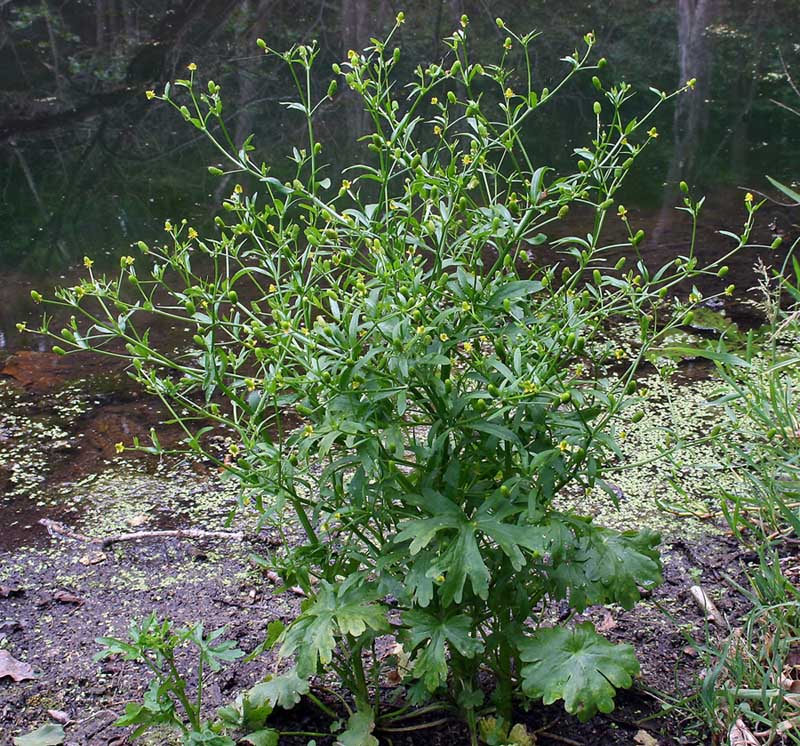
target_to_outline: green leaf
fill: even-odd
[[[207,728],[200,732],[191,731],[185,738],[184,741],[185,746],[236,746],[236,742],[227,736],[222,735],[215,733]]]
[[[499,307],[506,298],[511,300],[526,296],[542,290],[544,286],[541,282],[533,280],[519,280],[503,284],[488,300],[487,306],[491,308]]]
[[[526,664],[522,669],[522,688],[526,695],[543,701],[546,706],[562,698],[568,713],[576,715],[582,721],[588,720],[598,711],[605,713],[613,711],[616,689],[631,686],[633,677],[639,673],[639,665],[631,645],[614,645],[598,634],[591,623],[586,622],[573,629],[558,627],[540,629],[520,646],[521,658]]]
[[[766,177],[774,187],[799,205],[800,205],[800,194],[789,187],[779,182],[767,175]]]
[[[672,357],[680,359],[688,359],[700,357],[724,364],[742,367],[751,367],[749,363],[743,359],[733,354],[721,351],[695,347],[679,346],[667,346],[662,348],[658,348],[658,354],[667,357]]]
[[[554,559],[554,567],[550,576],[560,597],[569,596],[570,602],[580,612],[588,605],[615,602],[627,609],[632,607],[640,598],[639,586],[653,587],[662,581],[660,560],[656,547],[661,539],[657,533],[647,530],[639,532],[621,532],[585,523],[574,545],[567,548]]]
[[[247,693],[245,699],[248,703],[252,713],[262,713],[269,709],[264,720],[275,706],[287,710],[300,702],[301,697],[309,691],[308,680],[298,675],[296,668],[292,668],[283,674],[269,678],[263,682],[251,688]]]
[[[371,712],[358,710],[349,717],[346,730],[339,735],[336,742],[337,746],[379,746],[379,741],[372,735],[375,725],[374,718]]]
[[[13,738],[13,742],[15,746],[57,746],[63,743],[66,737],[62,725],[51,724],[47,724],[27,734]]]
[[[241,738],[240,741],[255,746],[278,746],[280,732],[272,729],[263,729],[249,734]]]
[[[309,676],[316,672],[319,663],[326,665],[331,661],[337,634],[360,637],[368,628],[376,632],[383,632],[388,630],[384,607],[374,603],[378,596],[355,577],[352,582],[345,582],[336,590],[327,582],[321,581],[317,596],[286,631],[281,652],[281,657],[286,657],[298,650],[297,665],[299,674]]]
[[[419,611],[408,611],[403,614],[403,621],[408,627],[407,635],[410,649],[423,645],[415,657],[413,670],[415,675],[423,681],[428,691],[433,691],[446,682],[448,673],[447,656],[447,646],[453,646],[463,657],[472,658],[484,649],[481,641],[472,636],[472,621],[468,616],[461,614],[452,615],[440,618],[431,613]]]

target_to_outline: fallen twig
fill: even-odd
[[[700,611],[705,614],[707,620],[712,622],[721,628],[727,626],[724,618],[715,605],[700,586],[695,585],[689,588],[690,593],[699,607]]]
[[[275,571],[266,571],[266,577],[274,584],[280,586],[283,582],[282,578]],[[297,596],[306,597],[307,595],[303,589],[296,585],[294,586],[290,586],[286,589]]]
[[[116,543],[153,538],[218,538],[242,540],[244,536],[244,532],[212,531],[191,528],[187,529],[150,530],[109,535],[104,537],[92,537],[73,530],[61,523],[47,518],[39,519],[39,523],[45,527],[50,535],[57,535],[85,543],[98,545],[104,548]]]

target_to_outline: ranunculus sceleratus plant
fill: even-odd
[[[445,62],[418,67],[410,82],[395,79],[400,50],[391,44],[403,14],[386,40],[349,55],[333,71],[362,102],[372,124],[363,161],[350,166],[335,184],[326,173],[314,125],[317,109],[336,93],[336,82],[315,99],[312,72],[318,50],[314,43],[279,52],[258,41],[267,56],[288,66],[299,96],[289,104],[307,126],[307,144],[292,151],[294,176],[283,182],[254,157],[252,140],[236,145],[225,127],[219,85],[199,85],[196,72],[151,97],[172,105],[217,147],[227,166],[208,170],[241,175],[212,236],[200,236],[184,222],[168,226],[165,245],[139,244],[143,258],[123,257],[118,277],[98,276],[92,269],[78,286],[59,290],[53,302],[75,313],[62,335],[71,348],[123,354],[135,379],[162,399],[186,434],[186,448],[216,460],[242,482],[242,503],[256,508],[262,522],[299,526],[305,536],[268,559],[287,583],[299,585],[307,596],[299,616],[286,627],[273,623],[270,640],[295,667],[240,698],[208,732],[219,733],[278,703],[293,703],[316,674],[335,672],[352,711],[341,743],[369,743],[396,713],[381,711],[387,641],[393,635],[408,706],[432,699],[463,713],[476,743],[478,716],[494,711],[493,729],[508,733],[514,697],[556,702],[582,719],[612,709],[616,688],[629,686],[639,669],[632,646],[611,644],[587,623],[553,623],[551,603],[566,600],[575,613],[593,604],[632,605],[661,579],[657,535],[649,531],[615,531],[553,504],[558,494],[602,487],[604,471],[616,456],[614,421],[640,417],[634,374],[658,333],[685,322],[690,307],[669,291],[699,273],[715,274],[721,264],[698,268],[692,243],[683,255],[654,272],[640,257],[643,237],[614,198],[639,154],[657,137],[651,114],[674,94],[660,93],[645,115],[628,120],[623,106],[633,94],[626,83],[608,86],[594,75],[596,130],[590,144],[575,150],[575,172],[560,175],[525,148],[538,114],[578,73],[603,70],[604,60],[593,62],[594,35],[584,36],[584,49],[565,58],[566,74],[552,89],[535,90],[530,58],[536,34],[518,35],[497,20],[507,35],[496,65],[472,60],[465,19],[448,39]],[[193,342],[180,354],[152,344],[148,329],[157,318],[191,327]],[[635,320],[639,329],[635,355],[623,355],[606,336],[610,320]],[[589,234],[556,238],[572,205],[594,218]],[[206,449],[204,434],[223,425],[236,433],[226,457]],[[629,231],[625,244],[607,245],[602,238],[605,222],[622,219]],[[495,686],[488,703],[478,677],[483,670],[493,673]],[[610,264],[608,253],[627,247],[630,261]],[[685,208],[695,222],[700,205],[686,196]],[[557,254],[557,263],[541,259],[544,247]]]

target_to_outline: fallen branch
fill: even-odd
[[[104,548],[116,543],[153,538],[188,538],[192,539],[205,538],[219,538],[241,540],[245,537],[243,532],[213,531],[194,529],[151,530],[114,534],[103,537],[92,537],[73,530],[63,524],[53,520],[44,518],[38,522],[45,527],[51,536],[57,535],[85,543],[98,545]]]

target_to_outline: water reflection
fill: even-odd
[[[20,345],[14,322],[37,313],[28,299],[31,282],[48,283],[73,270],[85,253],[110,267],[135,239],[159,236],[164,219],[188,216],[199,226],[233,185],[208,176],[204,167],[215,159],[203,140],[165,105],[148,105],[143,91],[180,76],[189,60],[199,63],[201,78],[212,78],[223,85],[230,128],[239,143],[253,130],[260,151],[278,172],[286,166],[285,153],[300,137],[297,119],[279,106],[290,87],[282,71],[266,64],[254,41],[263,36],[276,49],[315,38],[322,48],[319,89],[327,87],[329,65],[390,27],[397,9],[389,0],[296,1],[292,0],[138,0],[72,0],[68,3],[20,0],[0,5],[0,219],[0,267],[4,267],[0,299],[0,349]],[[793,35],[797,9],[792,0],[745,3],[722,0],[676,0],[672,2],[498,1],[489,6],[479,0],[413,0],[404,4],[408,21],[401,31],[405,70],[441,55],[439,40],[453,29],[462,13],[470,15],[474,56],[496,58],[503,37],[493,21],[498,14],[520,29],[536,27],[545,32],[537,41],[535,75],[540,86],[547,85],[586,30],[594,29],[609,61],[608,79],[625,79],[638,89],[675,87],[690,77],[698,77],[696,94],[684,97],[659,123],[662,139],[625,195],[626,204],[639,209],[654,228],[657,245],[676,243],[675,184],[681,177],[711,194],[716,205],[708,242],[714,243],[713,229],[741,223],[741,198],[729,188],[742,185],[765,190],[764,172],[786,180],[797,174],[800,152],[798,120],[770,101],[797,104],[783,73],[779,51],[791,69],[800,57]],[[566,167],[572,145],[588,138],[594,89],[589,85],[574,85],[553,108],[546,109],[528,135],[545,162]],[[344,94],[321,111],[320,131],[328,155],[344,162],[368,122],[354,97]],[[780,213],[780,221],[790,226],[800,220]]]

